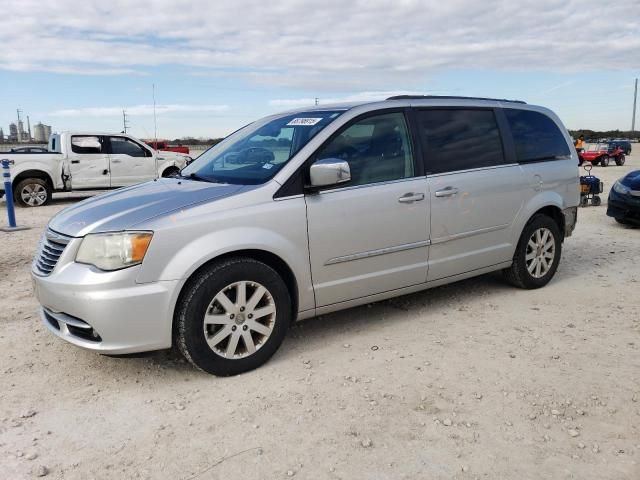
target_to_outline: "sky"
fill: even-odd
[[[195,137],[221,137],[260,117],[294,107],[343,101],[382,99],[394,94],[460,95],[518,99],[552,108],[570,129],[631,129],[634,78],[640,77],[640,5],[637,0],[593,1],[402,0],[302,1],[205,0],[107,1],[77,0],[2,0],[3,22],[0,31],[0,124],[6,135],[19,107],[30,118],[32,126],[39,121],[53,126],[54,131],[81,130],[122,131],[122,109],[126,110],[131,134],[145,138],[154,136],[153,84],[155,91],[158,138]]]

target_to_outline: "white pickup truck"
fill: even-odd
[[[50,202],[53,192],[60,191],[108,189],[131,185],[154,179],[161,176],[169,176],[178,172],[191,161],[191,157],[180,153],[154,150],[143,142],[127,134],[71,132],[51,134],[47,153],[0,153],[0,159],[14,160],[11,170],[14,198],[17,204],[28,207],[42,206]],[[4,194],[4,186],[0,182],[0,199]]]

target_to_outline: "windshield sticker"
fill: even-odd
[[[311,126],[315,125],[323,119],[321,118],[294,118],[286,125],[289,126]]]

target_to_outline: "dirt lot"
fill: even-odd
[[[605,206],[580,209],[577,232],[566,242],[558,275],[548,287],[534,291],[520,291],[505,285],[496,274],[307,321],[293,327],[282,348],[264,368],[233,378],[216,378],[196,371],[175,354],[160,352],[144,358],[110,358],[81,350],[53,337],[39,322],[29,276],[30,262],[38,238],[48,218],[74,200],[64,196],[45,208],[18,211],[18,221],[33,229],[0,236],[0,480],[41,476],[66,479],[121,478],[214,479],[220,478],[387,479],[542,479],[639,479],[640,470],[640,230],[622,227],[605,215]],[[608,191],[615,179],[640,165],[637,153],[624,167],[594,168]]]

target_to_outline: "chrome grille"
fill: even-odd
[[[47,229],[42,237],[37,254],[34,260],[34,272],[39,275],[46,276],[50,274],[55,267],[66,246],[71,240],[72,238]]]

